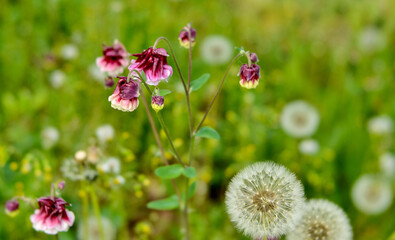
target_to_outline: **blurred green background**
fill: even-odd
[[[211,66],[205,63],[200,55],[199,44],[207,35],[218,34],[228,37],[234,46],[257,52],[263,76],[257,89],[249,90],[240,88],[237,75],[239,67],[245,60],[240,60],[233,66],[229,77],[205,124],[213,127],[221,134],[221,141],[203,139],[197,142],[195,167],[198,171],[196,195],[192,201],[191,226],[193,239],[246,239],[231,224],[225,210],[224,193],[231,177],[249,163],[270,159],[286,166],[302,180],[308,198],[326,198],[341,206],[349,216],[357,240],[388,239],[395,227],[394,206],[378,216],[368,216],[358,211],[351,202],[350,192],[353,182],[364,173],[379,172],[378,157],[381,152],[382,141],[369,135],[366,127],[368,119],[375,115],[386,114],[395,118],[395,17],[395,1],[387,0],[367,1],[336,0],[330,1],[293,0],[199,1],[144,1],[15,0],[0,2],[0,166],[0,204],[17,195],[32,197],[48,195],[51,183],[64,179],[59,169],[64,159],[71,158],[77,150],[86,149],[94,143],[96,127],[109,123],[115,128],[115,138],[102,148],[103,154],[120,158],[126,183],[114,188],[103,180],[94,182],[102,213],[117,231],[116,239],[179,239],[178,211],[161,212],[145,209],[146,202],[165,196],[167,185],[160,182],[153,173],[154,169],[162,164],[156,153],[157,149],[143,106],[130,114],[112,109],[107,99],[113,90],[104,88],[104,84],[95,80],[90,69],[101,52],[103,43],[109,45],[116,39],[120,40],[130,53],[138,53],[152,45],[159,36],[167,36],[171,42],[186,77],[188,60],[187,51],[179,46],[177,37],[181,28],[191,21],[197,32],[197,43],[193,50],[192,80],[207,72],[211,74],[208,84],[192,95],[192,110],[197,119],[201,118],[227,65]],[[298,141],[286,135],[279,125],[279,115],[286,102],[303,98],[318,109],[321,119],[320,126],[313,137],[321,144],[320,152],[314,156],[305,156],[298,152]],[[181,153],[186,153],[188,148],[188,128],[185,98],[180,88],[179,78],[175,71],[168,84],[159,85],[173,91],[166,99],[163,115]],[[0,239],[55,239],[32,229],[29,216],[34,211],[21,202],[20,214],[12,218],[0,211]],[[83,211],[93,214],[91,208],[83,209],[84,183],[68,181],[62,196],[73,205],[70,209],[76,214],[76,222],[69,232],[60,234],[61,239],[77,239]],[[60,138],[56,146],[48,150],[42,147],[40,133],[45,126],[54,126],[59,130]],[[51,75],[58,69],[65,74],[63,85],[55,89],[50,82]],[[63,54],[65,45],[76,48],[78,56],[69,58]],[[392,141],[386,149],[395,150]],[[169,64],[174,67],[174,62],[169,57]],[[175,162],[170,153],[169,160]]]

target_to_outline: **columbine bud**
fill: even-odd
[[[179,35],[179,39],[178,37],[181,46],[186,48],[189,49],[190,47],[190,42],[192,47],[195,45],[196,31],[195,29],[190,26],[190,24],[187,25],[187,26],[182,29]],[[191,38],[189,40],[189,33]]]
[[[5,211],[7,215],[14,216],[18,213],[19,206],[19,202],[16,200],[10,200],[6,202],[5,207]]]
[[[62,182],[59,182],[57,186],[58,190],[63,190],[65,187],[65,181],[60,181]]]
[[[256,88],[259,82],[260,74],[260,68],[259,66],[255,64],[251,64],[251,66],[248,66],[248,64],[243,64],[238,75],[239,75],[241,79],[240,81],[240,85],[245,88],[249,89]]]
[[[251,53],[250,52],[249,57],[252,63],[257,63],[259,60],[256,53]]]
[[[105,81],[105,86],[108,88],[110,88],[114,86],[114,81],[112,77],[110,76],[106,78]]]
[[[164,97],[162,96],[157,95],[153,95],[152,98],[152,103],[151,105],[153,109],[157,112],[163,109],[164,105]]]

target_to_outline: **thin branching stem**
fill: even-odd
[[[241,55],[242,54],[237,54],[233,59],[229,65],[218,87],[216,92],[209,105],[204,115],[199,124],[193,132],[194,134],[200,129],[208,114],[211,109],[212,106],[220,92],[223,85],[228,75],[231,68],[231,67],[234,63]]]

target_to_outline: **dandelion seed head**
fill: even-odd
[[[316,140],[312,139],[308,139],[301,141],[299,145],[299,150],[302,154],[309,155],[314,155],[318,152],[320,147],[318,142]]]
[[[394,177],[395,171],[395,156],[393,153],[387,152],[383,154],[382,154],[379,159],[380,167],[381,171],[385,174],[384,175],[391,178]]]
[[[281,114],[281,125],[284,131],[289,135],[296,138],[299,138],[311,136],[316,130],[318,126],[320,117],[317,111],[313,106],[306,102],[302,100],[298,100],[289,103],[285,106]]]
[[[212,36],[207,36],[202,42],[200,50],[200,53],[204,61],[209,64],[216,65],[221,65],[227,63],[232,57],[233,52],[233,48],[232,44],[226,37],[219,35],[210,35]]]
[[[303,187],[299,180],[289,170],[282,166],[271,162],[260,162],[249,166],[238,173],[232,180],[226,193],[226,207],[231,220],[237,228],[253,238],[261,238],[265,236],[272,237],[277,237],[284,234],[293,229],[298,219],[299,213],[304,201],[304,192]]]
[[[342,209],[332,202],[322,199],[312,199],[307,202],[303,208],[303,212],[301,216],[301,219],[294,230],[287,235],[287,240],[304,240],[308,239],[317,240],[352,240],[352,230],[348,218]]]
[[[393,122],[392,118],[386,115],[379,115],[381,116],[376,116],[372,118],[368,121],[368,131],[372,134],[380,135],[384,135],[389,134],[393,132]]]
[[[391,186],[389,182],[383,178],[378,175],[370,174],[365,174],[360,177],[355,183],[352,189],[352,199],[356,207],[361,211],[367,214],[379,214],[387,210],[390,206],[393,198],[393,194]]]

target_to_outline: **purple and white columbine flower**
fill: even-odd
[[[251,66],[250,66],[247,64],[243,64],[238,75],[240,76],[240,85],[245,88],[249,89],[256,88],[259,83],[260,73],[260,68],[259,66],[255,64],[251,64]]]
[[[158,112],[163,109],[164,105],[164,97],[162,96],[157,95],[153,95],[151,101],[151,105],[153,109],[157,112]]]
[[[102,72],[108,72],[109,75],[114,76],[115,76],[122,73],[124,68],[128,65],[128,57],[129,55],[126,50],[122,43],[121,43],[117,40],[116,39],[113,46],[104,46],[103,49],[103,57],[99,57],[96,59],[96,63]]]
[[[181,46],[188,49],[190,48],[190,44],[193,47],[195,45],[196,31],[194,28],[193,29],[189,23],[187,26],[182,29],[180,33],[178,38]],[[189,37],[189,31],[190,33],[190,40]]]
[[[74,213],[66,209],[65,206],[71,205],[65,201],[61,198],[55,197],[54,198],[48,197],[43,197],[38,199],[39,209],[36,209],[33,215],[29,216],[35,230],[46,232],[44,233],[54,235],[59,232],[63,232],[68,231],[69,227],[73,225],[75,218]]]
[[[141,53],[132,55],[137,57],[137,60],[133,59],[128,67],[130,71],[136,70],[140,72],[144,71],[146,78],[146,82],[147,84],[156,86],[162,80],[168,81],[167,80],[168,77],[172,76],[173,70],[171,66],[167,64],[167,59],[168,55],[165,49],[161,48],[155,48],[151,47]]]
[[[108,99],[111,103],[111,106],[115,109],[117,109],[126,112],[131,112],[135,110],[138,106],[139,102],[138,98],[140,94],[139,91],[139,83],[131,79],[128,83],[126,77],[119,77],[119,80],[115,89],[113,93]]]

